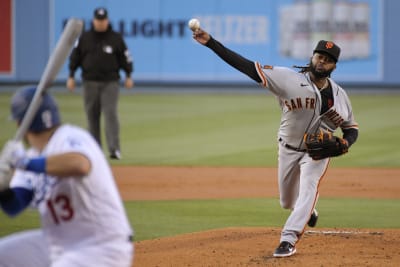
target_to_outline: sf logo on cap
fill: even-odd
[[[334,45],[333,43],[328,41],[325,45],[325,46],[327,49],[331,49]]]

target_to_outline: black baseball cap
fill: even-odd
[[[338,46],[334,43],[332,41],[320,40],[317,45],[313,52],[314,53],[318,52],[319,53],[324,53],[328,55],[336,62],[338,61],[340,55],[340,51],[341,51],[340,47]]]
[[[109,18],[108,17],[108,13],[106,9],[102,7],[101,7],[94,9],[94,18],[97,19],[101,20]]]

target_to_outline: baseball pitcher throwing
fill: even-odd
[[[318,217],[315,207],[318,197],[318,186],[327,169],[330,158],[344,154],[356,140],[358,136],[358,125],[354,118],[350,101],[345,91],[329,77],[334,70],[340,54],[340,48],[333,42],[322,40],[316,46],[309,63],[305,66],[294,66],[300,70],[296,71],[289,68],[265,65],[247,59],[225,47],[203,29],[199,28],[193,31],[193,38],[201,44],[211,49],[224,61],[271,91],[278,99],[282,111],[280,127],[278,133],[279,152],[278,159],[278,178],[281,206],[292,211],[285,224],[281,233],[280,243],[273,254],[276,257],[287,257],[296,253],[296,244],[301,237],[307,224],[311,227],[315,227]],[[343,136],[339,137],[332,134],[337,128],[341,128]]]

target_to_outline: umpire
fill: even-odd
[[[126,77],[124,86],[128,89],[133,87],[134,83],[131,77],[133,69],[133,62],[124,40],[119,33],[113,31],[108,19],[108,11],[101,7],[94,10],[94,16],[91,29],[83,33],[79,39],[78,43],[72,51],[70,56],[69,69],[70,73],[66,84],[69,91],[74,91],[75,87],[74,73],[81,66],[82,73],[84,104],[89,130],[101,147],[101,113],[105,114],[104,115],[106,140],[111,159],[121,159],[119,133],[119,123],[117,110],[119,93],[120,68],[125,72]]]

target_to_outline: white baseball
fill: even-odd
[[[198,19],[194,18],[190,20],[189,19],[188,25],[191,30],[194,31],[200,28],[200,23]]]

